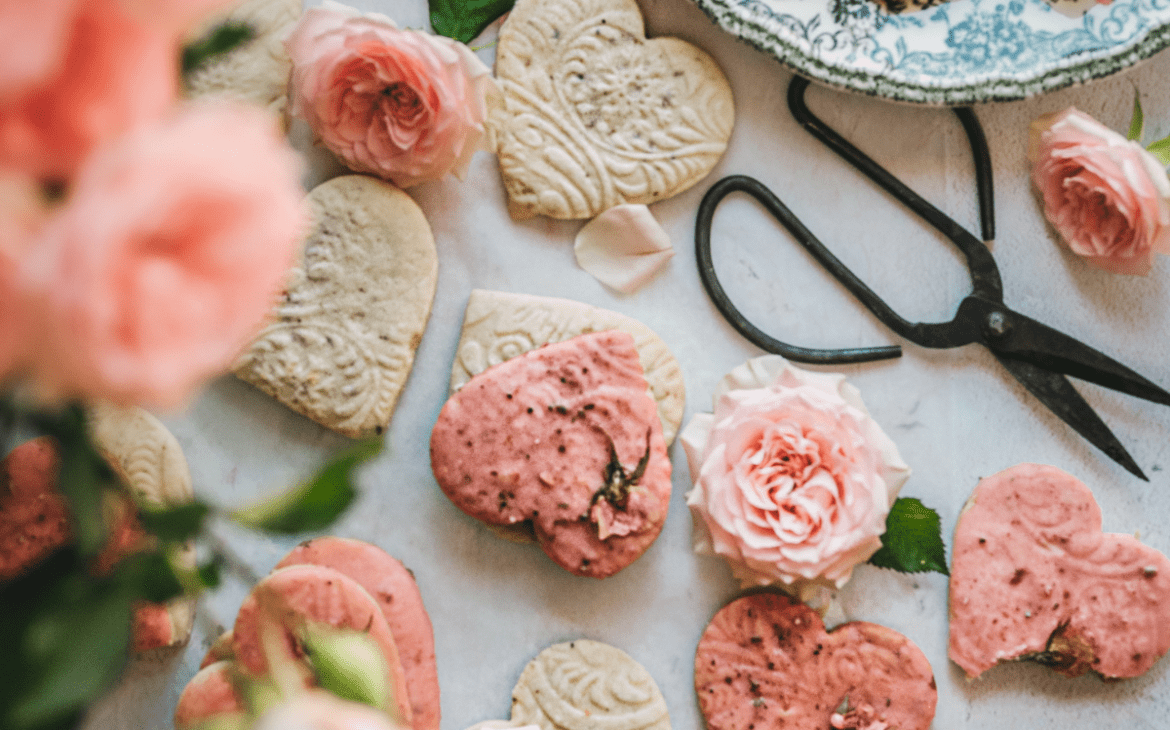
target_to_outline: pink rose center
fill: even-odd
[[[839,490],[839,481],[827,464],[815,433],[805,433],[797,423],[783,422],[766,426],[747,445],[734,467],[735,477],[750,509],[749,520],[788,541],[800,543],[813,540],[836,521]]]

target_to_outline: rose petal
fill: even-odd
[[[585,225],[576,236],[574,248],[578,265],[607,286],[626,295],[632,293],[649,281],[669,260],[674,254],[669,237],[645,205],[622,204],[608,209]]]

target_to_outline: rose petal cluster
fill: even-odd
[[[398,29],[390,19],[377,13],[365,14],[331,1],[321,7],[306,10],[286,43],[294,67],[289,90],[292,115],[306,120],[320,140],[352,170],[371,173],[403,187],[440,179],[450,172],[461,180],[475,151],[487,148],[485,123],[491,106],[500,96],[486,66],[463,43],[422,32]]]
[[[744,586],[776,584],[802,594],[809,587],[838,588],[848,580],[855,565],[868,559],[880,546],[888,510],[910,472],[891,441],[870,417],[857,391],[840,375],[800,371],[776,355],[749,360],[725,377],[716,391],[714,414],[696,414],[681,435],[695,487],[686,497],[694,519],[696,553],[723,556]]]
[[[366,705],[345,700],[323,690],[311,689],[299,694],[267,711],[255,723],[254,730],[406,730],[406,726],[392,720],[387,713]]]
[[[161,407],[180,406],[203,380],[223,371],[255,333],[272,304],[295,255],[305,224],[299,158],[278,136],[271,117],[258,109],[226,102],[190,104],[156,125],[141,128],[97,150],[75,182],[68,204],[52,219],[20,263],[18,277],[36,346],[28,355],[36,379],[53,395],[90,397]]]
[[[1030,126],[1029,159],[1032,165],[1032,180],[1043,201],[1044,215],[1070,249],[1098,268],[1121,274],[1147,274],[1152,267],[1154,253],[1170,253],[1170,181],[1163,166],[1146,150],[1077,109],[1071,108],[1040,117]]]

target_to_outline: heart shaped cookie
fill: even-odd
[[[734,106],[729,85],[715,62],[700,49],[676,38],[646,39],[641,15],[635,0],[518,0],[500,33],[495,72],[505,102],[489,121],[495,133],[500,166],[509,199],[509,212],[516,220],[542,215],[565,219],[590,218],[617,204],[652,203],[684,191],[708,173],[724,152],[734,124]]]
[[[221,23],[246,24],[254,33],[252,38],[232,50],[213,57],[184,76],[185,91],[191,97],[220,96],[249,102],[266,108],[284,119],[287,103],[288,82],[293,64],[282,42],[302,13],[302,0],[240,0],[232,6],[203,23],[195,36],[196,40]]]
[[[562,567],[577,575],[603,578],[620,571],[643,553],[660,533],[669,507],[671,468],[653,399],[649,397],[632,336],[613,330],[583,335],[543,347],[493,366],[474,378],[448,400],[441,411],[431,435],[431,466],[441,490],[465,513],[488,524],[511,526],[529,523],[543,550]]]
[[[387,427],[429,317],[437,281],[437,258],[433,236],[423,213],[407,194],[387,183],[366,176],[352,175],[332,179],[318,186],[309,195],[314,220],[298,266],[291,271],[289,282],[268,324],[234,366],[234,373],[298,412],[344,435],[358,437],[381,432]]]
[[[471,378],[489,367],[547,344],[563,341],[582,334],[607,330],[619,330],[629,333],[634,339],[650,393],[656,402],[665,442],[669,447],[678,432],[683,414],[685,398],[685,386],[679,364],[663,340],[644,324],[628,316],[572,300],[476,289],[472,291],[468,303],[450,381],[452,394],[464,386]]]
[[[849,622],[827,633],[817,612],[781,594],[759,593],[737,599],[718,611],[700,638],[695,659],[695,687],[708,730],[741,730],[745,728],[798,728],[802,730],[829,730],[833,728],[897,728],[901,730],[927,730],[933,718],[938,695],[929,662],[914,643],[894,630],[867,622]]]
[[[513,691],[511,726],[536,725],[542,730],[670,730],[670,719],[665,701],[652,677],[639,663],[621,650],[600,642],[581,639],[551,646],[539,653],[524,669]]]
[[[1133,677],[1143,673],[1170,648],[1170,559],[1130,535],[1103,533],[1101,512],[1089,488],[1073,476],[1049,465],[1021,464],[981,480],[956,524],[950,586],[950,622],[949,657],[973,678],[1003,660],[1034,659],[1070,677],[1092,670],[1106,677]]]

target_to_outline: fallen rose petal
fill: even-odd
[[[574,248],[578,265],[608,287],[629,295],[648,282],[669,260],[674,254],[669,236],[653,216],[646,205],[623,204],[610,208],[585,225],[576,236]]]

